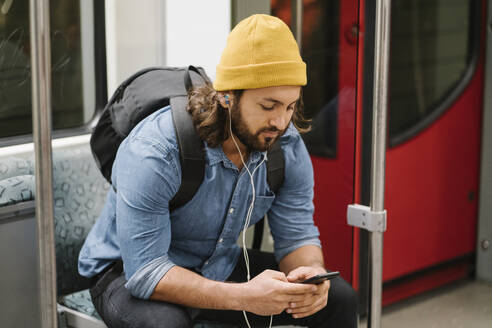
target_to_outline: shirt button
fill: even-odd
[[[208,260],[204,262],[204,265],[208,265],[209,261]]]
[[[229,212],[231,215],[234,211],[234,208],[230,208]]]
[[[217,241],[220,243],[224,242],[223,241],[223,238],[221,238]]]

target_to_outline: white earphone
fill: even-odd
[[[233,135],[232,130],[232,122],[231,113],[229,113],[229,128],[231,137],[240,156],[242,164],[248,173],[250,179],[252,190],[252,200],[248,209],[243,230],[242,238],[243,250],[243,255],[245,259],[245,263],[247,271],[247,281],[250,281],[250,275],[249,258],[246,246],[246,231],[250,223],[255,200],[255,189],[253,176],[256,171],[263,163],[267,158],[266,153],[263,159],[255,168],[252,173],[249,169],[244,160],[243,156],[237,143]],[[249,322],[245,311],[243,311],[244,318],[249,328],[251,327]],[[225,101],[228,106],[230,104],[228,95],[225,95]],[[272,328],[273,314],[270,318],[269,328]]]

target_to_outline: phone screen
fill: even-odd
[[[319,284],[326,280],[330,280],[339,276],[341,274],[337,271],[335,272],[331,272],[324,274],[317,275],[300,282],[300,283],[307,284]]]

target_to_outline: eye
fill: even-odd
[[[259,105],[261,106],[263,110],[267,110],[268,111],[273,110],[274,106],[269,107],[262,104]]]
[[[289,111],[293,111],[295,108],[295,106],[293,105],[290,106],[286,109]]]

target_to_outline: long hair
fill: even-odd
[[[210,83],[208,83],[200,87],[194,88],[188,94],[189,99],[187,109],[191,115],[194,126],[201,139],[207,142],[210,147],[216,147],[222,144],[229,136],[227,126],[228,111],[220,105],[218,94]],[[301,94],[299,99],[295,106],[294,112],[292,117],[292,121],[297,130],[301,133],[308,132],[311,128],[311,120],[305,119],[303,113],[302,88]],[[235,104],[238,104],[242,95],[245,90],[232,90]]]

